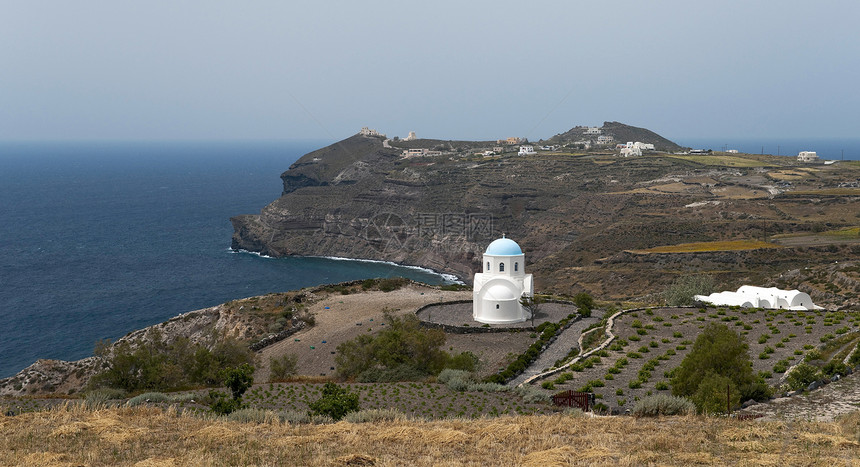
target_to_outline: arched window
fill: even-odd
[[[486,271],[490,272],[489,271],[491,270],[491,266],[490,262],[487,262]]]
[[[514,269],[515,272],[519,271],[518,270],[518,262],[515,262]]]
[[[498,304],[496,304],[496,309],[499,309],[500,307],[500,305]]]
[[[499,272],[504,272],[504,263],[500,263],[499,266]]]

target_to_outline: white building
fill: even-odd
[[[406,141],[411,141],[417,139],[416,133],[414,131],[410,131],[408,134],[408,136],[403,140]]]
[[[800,151],[796,159],[800,162],[817,162],[819,159],[816,152],[812,151]]]
[[[635,156],[641,156],[642,154],[641,149],[638,145],[633,142],[629,142],[620,150],[620,155],[624,157]]]
[[[607,135],[600,135],[602,136],[598,136],[597,141],[598,144],[607,144],[611,143],[614,139],[613,136]]]
[[[519,150],[518,155],[522,156],[527,155],[531,155],[536,154],[536,153],[533,146],[527,145],[523,145],[525,146],[520,146]]]
[[[533,279],[532,274],[525,274],[524,269],[525,262],[523,252],[517,243],[504,237],[491,242],[483,256],[483,273],[475,273],[473,288],[473,319],[479,322],[491,324],[499,324],[523,322],[530,317],[519,301],[523,295],[533,296]]]
[[[589,135],[598,135],[602,133],[602,132],[601,128],[597,127],[587,127],[584,133],[584,134]]]
[[[750,286],[745,285],[739,288],[737,292],[728,291],[716,293],[707,296],[695,295],[695,300],[714,304],[720,306],[739,306],[745,308],[755,308],[801,310],[822,309],[814,304],[808,294],[795,290],[784,290],[773,287],[769,288]]]
[[[634,142],[627,142],[625,146],[621,150],[621,155],[625,157],[632,156],[641,156],[643,150],[654,150],[655,148],[654,144],[650,143]]]

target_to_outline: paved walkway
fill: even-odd
[[[560,334],[554,342],[520,375],[507,384],[510,386],[515,386],[553,366],[556,361],[566,356],[572,348],[578,347],[578,341],[582,331],[601,319],[593,316],[592,317],[584,318],[574,323]]]

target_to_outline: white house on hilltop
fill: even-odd
[[[795,290],[784,290],[773,287],[769,288],[750,286],[745,285],[739,288],[737,292],[728,291],[711,294],[707,296],[695,295],[695,300],[714,304],[720,306],[738,306],[746,308],[784,309],[793,310],[806,310],[823,309],[814,304],[808,294]]]
[[[530,317],[519,301],[523,295],[533,296],[533,279],[532,274],[525,274],[524,268],[525,262],[523,253],[517,242],[503,237],[490,243],[483,256],[483,272],[475,274],[473,284],[473,319],[479,322],[491,324],[501,324],[522,322]]]
[[[819,159],[816,152],[812,151],[800,151],[796,159],[800,162],[817,162]]]

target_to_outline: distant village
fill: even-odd
[[[611,151],[620,157],[636,157],[656,151],[654,143],[636,141],[616,142],[614,136],[605,133],[601,127],[580,126],[573,129],[575,131],[580,130],[581,137],[578,141],[568,142],[563,145],[555,144],[538,145],[530,144],[527,138],[517,137],[511,137],[496,140],[494,145],[486,147],[472,148],[468,153],[475,156],[492,157],[507,154],[511,155],[515,153],[520,156],[536,155],[540,152],[557,152],[562,150]],[[363,127],[359,133],[364,136],[384,138],[385,148],[402,149],[402,158],[453,156],[462,156],[464,151],[452,149],[448,150],[433,148],[398,148],[395,143],[416,141],[418,138],[415,131],[410,131],[407,137],[403,138],[395,137],[389,139],[386,135],[368,127]],[[797,162],[813,164],[821,162],[816,152],[812,151],[801,151],[797,157]],[[677,154],[711,154],[712,150],[694,149],[674,153]],[[739,150],[733,149],[725,149],[724,153],[737,154]],[[834,161],[826,161],[826,165]]]

